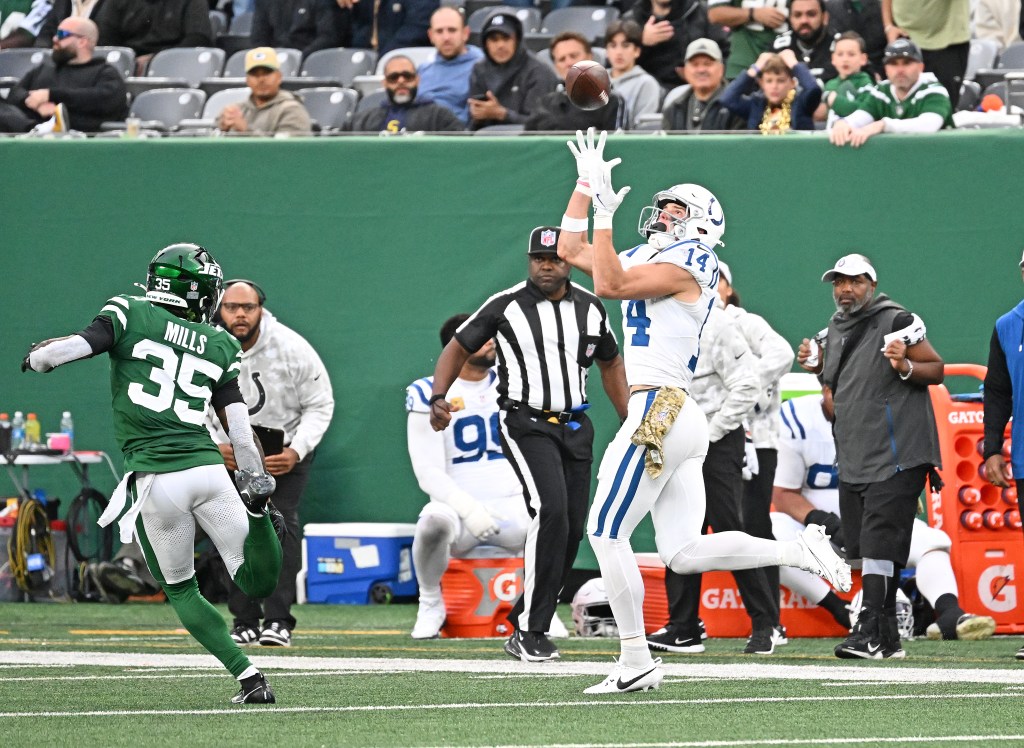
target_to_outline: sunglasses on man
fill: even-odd
[[[390,83],[398,83],[400,80],[409,81],[415,80],[417,76],[416,72],[400,71],[390,73],[385,76],[385,80]]]
[[[63,29],[59,29],[55,32],[54,36],[56,39],[61,41],[70,37],[76,37],[83,38],[83,35]]]

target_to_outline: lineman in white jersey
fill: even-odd
[[[776,510],[771,516],[774,536],[780,540],[793,538],[803,531],[806,522],[818,522],[841,531],[836,451],[831,422],[833,404],[830,390],[826,387],[821,395],[808,395],[791,399],[784,404],[780,413],[781,431],[778,460],[772,499]],[[959,606],[957,585],[950,561],[951,540],[945,532],[916,519],[913,526],[908,567],[916,567],[917,588],[935,610],[938,619],[927,628],[928,638],[974,640],[990,637],[996,628],[994,618],[966,613]],[[836,610],[837,598],[822,580],[797,569],[784,568],[780,570],[780,582],[810,601],[826,608],[841,624],[850,626],[849,612]],[[837,531],[832,537],[841,545],[842,535]]]
[[[705,507],[702,467],[708,444],[706,417],[686,392],[699,354],[699,333],[715,297],[719,271],[715,251],[724,230],[724,215],[716,198],[706,188],[686,183],[655,194],[654,203],[641,213],[639,228],[647,242],[616,256],[612,240],[612,216],[630,188],[613,191],[610,170],[622,160],[603,161],[606,132],[595,145],[593,128],[568,145],[576,157],[579,178],[563,219],[558,255],[593,277],[597,295],[622,300],[626,375],[631,391],[627,417],[602,459],[596,496],[587,527],[621,638],[621,657],[611,675],[585,693],[617,693],[658,688],[664,675],[659,660],[652,660],[645,637],[642,609],[644,586],[630,543],[631,533],[645,515],[652,513],[659,555],[677,573],[751,568],[775,565],[797,566],[821,575],[843,590],[850,588],[850,568],[833,552],[823,528],[812,525],[795,541],[778,542],[731,531],[701,536]],[[591,192],[594,204],[593,245],[586,243]]]
[[[448,391],[447,400],[453,404],[452,425],[443,432],[434,432],[429,422],[432,377],[421,378],[407,387],[407,436],[409,455],[420,487],[430,498],[417,520],[413,544],[413,560],[419,584],[419,610],[411,636],[415,639],[437,638],[446,616],[440,583],[451,556],[459,557],[482,544],[503,547],[512,557],[522,554],[530,521],[520,483],[502,451],[498,435],[497,374],[493,368],[496,356],[493,339],[471,356]],[[460,314],[445,321],[440,333],[443,348],[468,315]]]

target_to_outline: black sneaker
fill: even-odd
[[[230,635],[233,641],[238,645],[243,646],[257,644],[260,637],[255,628],[242,624],[238,624],[231,630]]]
[[[291,644],[291,632],[286,626],[278,622],[274,622],[268,625],[265,625],[260,634],[258,643],[262,646],[278,646],[289,647]]]
[[[1015,659],[1020,660],[1024,660],[1024,647],[1022,647],[1016,652]]]
[[[276,488],[276,480],[267,473],[254,474],[240,469],[235,471],[235,482],[242,501],[246,509],[252,516],[257,517],[263,515],[271,496]]]
[[[773,638],[776,646],[781,646],[789,644],[788,635],[785,627],[780,624],[773,627]]]
[[[879,630],[880,626],[880,613],[863,607],[858,618],[857,623],[850,635],[840,644],[836,646],[834,652],[836,657],[844,659],[882,659],[884,655],[882,643]]]
[[[769,655],[773,654],[775,646],[775,640],[774,636],[775,630],[771,627],[754,630],[743,650],[743,654],[750,654]]]
[[[702,641],[707,639],[708,637],[705,624],[703,620],[698,617],[697,622],[698,620],[698,625],[700,632],[700,637]]]
[[[240,690],[230,701],[236,704],[271,704],[276,703],[276,698],[263,673],[259,673],[242,681]]]
[[[678,653],[696,654],[704,652],[705,648],[702,642],[702,634],[700,629],[693,631],[684,631],[678,627],[668,626],[651,634],[646,637],[649,648],[654,650]]]
[[[906,653],[901,646],[901,640],[895,611],[890,614],[883,615],[880,621],[880,638],[882,645],[882,652],[883,658],[902,659],[906,657]]]
[[[504,648],[507,654],[524,662],[539,662],[557,659],[561,656],[557,649],[551,642],[544,633],[539,632],[523,631],[516,630],[506,642]]]

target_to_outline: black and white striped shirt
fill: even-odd
[[[498,392],[500,406],[521,403],[537,410],[552,411],[569,411],[585,403],[588,370],[594,360],[607,361],[614,359],[619,353],[617,341],[608,323],[607,314],[598,297],[579,285],[570,282],[564,297],[558,301],[550,301],[532,281],[527,280],[488,299],[455,333],[455,338],[468,351],[475,352],[491,338],[496,340],[499,379]]]

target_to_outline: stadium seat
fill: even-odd
[[[220,76],[224,65],[225,53],[223,49],[212,47],[187,47],[185,48],[171,48],[160,51],[154,55],[147,70],[147,76],[157,77],[178,78],[185,80],[190,87],[197,87],[203,78]]]
[[[541,32],[556,35],[564,31],[574,31],[580,33],[590,39],[594,44],[602,44],[604,40],[604,33],[609,23],[618,19],[620,12],[615,7],[593,6],[572,6],[553,10],[543,18]]]
[[[960,94],[957,106],[957,111],[972,111],[978,108],[981,98],[981,88],[979,84],[972,80],[964,80],[961,86]]]
[[[387,96],[385,90],[378,90],[365,95],[359,100],[355,112],[358,113],[380,106],[385,101]]]
[[[403,55],[410,58],[417,68],[424,63],[433,59],[436,54],[435,48],[431,46],[423,47],[407,47],[395,49],[386,53],[378,60],[375,73],[379,75],[383,75],[384,68],[388,60],[392,57],[399,55]]]
[[[629,130],[632,132],[658,130],[662,129],[662,116],[660,112],[652,112],[638,115],[633,127]]]
[[[136,55],[134,51],[130,47],[116,46],[97,46],[94,51],[94,56],[98,58],[105,58],[107,63],[118,69],[121,73],[123,78],[127,78],[134,75]]]
[[[470,17],[483,8],[491,9],[492,10],[497,7],[503,5],[503,0],[465,0],[465,4],[464,6],[466,18]]]
[[[473,131],[473,135],[494,135],[501,136],[518,135],[524,133],[524,125],[520,123],[511,124],[507,123],[485,126]]]
[[[1011,43],[999,56],[998,62],[996,66],[999,69],[1019,69],[1024,68],[1024,41]]]
[[[350,87],[355,89],[359,93],[361,97],[383,89],[383,75],[356,75],[353,79]]]
[[[222,110],[230,104],[239,104],[248,98],[251,94],[249,87],[239,87],[219,91],[207,97],[199,119],[187,118],[179,121],[179,127],[183,129],[211,129],[215,127],[217,118]]]
[[[1015,106],[1024,109],[1024,79],[1014,77],[994,83],[984,89],[984,93],[982,98],[990,94],[996,94],[1001,99],[1006,106]]]
[[[253,12],[244,12],[232,18],[229,28],[229,33],[233,35],[250,35],[252,26],[253,16]]]
[[[215,10],[209,10],[209,16],[214,39],[220,34],[228,31],[228,20],[227,16],[223,11]]]
[[[335,87],[304,88],[296,92],[301,98],[313,121],[320,127],[322,132],[340,131],[344,129],[350,120],[358,104],[359,96],[355,90],[349,88]]]
[[[345,87],[351,87],[355,77],[359,75],[368,75],[374,72],[378,54],[372,50],[353,48],[329,48],[315,51],[306,57],[298,74],[302,77],[314,77],[335,80]]]
[[[668,107],[678,99],[687,93],[692,88],[688,83],[672,88],[665,96],[659,109],[660,112],[664,112]]]
[[[0,50],[0,77],[8,77],[20,79],[34,67],[40,64],[50,56],[50,50],[33,48],[13,48]]]
[[[143,120],[140,126],[147,129],[168,130],[176,128],[182,120],[199,117],[207,98],[203,91],[196,89],[153,89],[142,93],[131,103],[130,116]]]
[[[524,33],[523,43],[531,53],[537,54],[546,50],[549,50],[551,41],[555,35],[550,33],[542,32],[536,32],[534,33]]]
[[[276,48],[282,76],[289,77],[298,75],[301,61],[301,51],[293,48]],[[225,64],[221,76],[226,77],[245,77],[245,57],[249,49],[236,51],[230,56]]]
[[[965,76],[965,80],[974,80],[976,72],[981,69],[994,68],[999,55],[1000,45],[996,40],[976,38],[970,40],[969,54]]]

